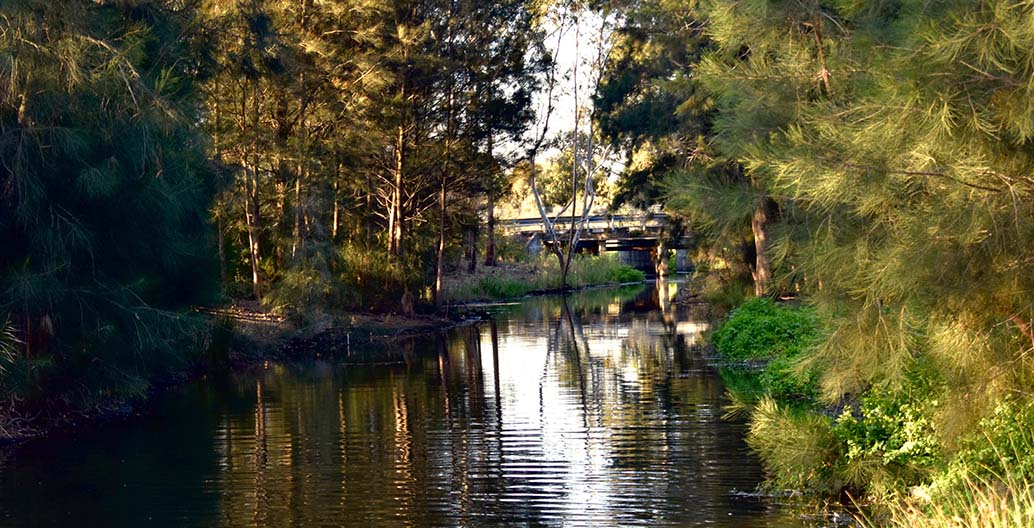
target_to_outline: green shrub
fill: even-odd
[[[845,408],[834,423],[833,433],[838,443],[838,472],[847,485],[859,489],[866,489],[872,494],[878,494],[917,484],[927,477],[940,459],[941,451],[930,417],[936,402],[929,399],[929,394],[918,391],[893,392],[881,389],[872,389],[862,397],[857,413]]]
[[[730,314],[728,320],[711,336],[716,349],[724,359],[739,361],[764,361],[765,365],[760,368],[746,366],[731,370],[741,370],[736,383],[728,387],[734,400],[748,406],[762,396],[768,395],[781,402],[799,404],[808,407],[813,406],[818,392],[817,371],[799,371],[796,362],[802,351],[818,338],[818,328],[814,313],[810,309],[779,306],[768,299],[755,299],[745,303]]]
[[[529,255],[526,241],[519,235],[511,236],[497,236],[495,244],[495,255],[497,262],[503,263],[506,262],[512,263],[517,262],[529,262],[533,258]]]
[[[810,405],[815,402],[818,394],[818,373],[814,370],[798,372],[794,357],[784,355],[775,358],[768,362],[758,376],[760,384],[765,393],[769,394],[777,400],[786,402],[791,401]]]
[[[748,301],[732,312],[726,322],[712,334],[712,341],[718,352],[726,359],[739,360],[771,359],[778,357],[795,358],[804,349],[814,343],[818,336],[818,327],[815,315],[812,310],[805,308],[791,308],[777,305],[768,298],[759,298]]]
[[[980,421],[975,431],[960,441],[960,447],[946,469],[934,479],[930,489],[935,496],[949,494],[966,485],[966,480],[972,477],[1017,481],[1034,481],[1034,429],[1034,401],[1025,402],[1007,401],[998,404],[990,416]]]
[[[388,259],[371,249],[357,244],[348,244],[340,250],[336,264],[338,289],[342,297],[342,307],[352,309],[389,312],[399,310],[402,296],[407,289],[414,292],[419,291],[422,285],[422,271],[410,265],[405,265],[394,259]]]
[[[645,278],[645,273],[639,270],[626,265],[622,265],[611,270],[611,277],[612,281],[624,284],[625,283],[629,283],[642,282]]]

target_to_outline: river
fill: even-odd
[[[145,416],[0,450],[0,527],[95,527],[186,526],[206,527],[589,526],[689,526],[790,528],[807,525],[798,512],[751,495],[763,473],[743,442],[743,424],[723,420],[724,389],[720,377],[696,345],[707,326],[671,304],[677,283],[585,290],[568,297],[539,297],[488,308],[493,320],[452,330],[445,337],[416,339],[387,351],[330,350],[305,363],[271,364],[194,382],[160,396]]]

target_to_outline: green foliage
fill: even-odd
[[[516,280],[492,277],[485,277],[479,282],[479,286],[486,296],[492,299],[510,299],[520,297],[525,295],[529,292],[528,285]]]
[[[1034,525],[1034,481],[1009,477],[1002,479],[968,476],[961,479],[959,484],[948,493],[940,496],[934,502],[928,502],[929,497],[920,497],[892,502],[880,513],[871,517],[859,516],[860,524],[865,528],[1024,528]]]
[[[579,287],[600,284],[632,282],[644,281],[645,274],[622,263],[616,255],[609,254],[604,256],[578,255],[573,259],[568,275],[568,284],[572,287]],[[555,287],[560,287],[559,280],[559,271],[553,259],[547,259],[547,264],[544,268],[544,272],[555,281]]]
[[[151,381],[191,362],[194,350],[187,346],[204,327],[198,320],[181,312],[188,306],[211,301],[219,287],[207,211],[216,186],[203,150],[205,141],[194,126],[200,120],[193,77],[200,65],[193,39],[181,37],[191,25],[192,9],[178,2],[112,3],[17,0],[4,3],[0,22],[0,147],[0,313],[10,314],[9,333],[17,335],[17,356],[0,379],[0,391],[27,406],[74,407],[118,393],[140,394]]]
[[[837,418],[833,430],[839,445],[840,456],[838,463],[845,482],[858,489],[868,489],[871,493],[891,491],[920,483],[940,461],[942,453],[930,416],[938,403],[919,391],[895,394],[887,390],[873,389],[863,396],[857,414],[847,407]]]
[[[502,263],[520,263],[527,262],[531,259],[525,242],[521,236],[518,235],[514,236],[497,236],[495,249],[497,262]]]
[[[473,276],[449,287],[447,291],[450,301],[457,302],[510,299],[523,296],[533,292],[550,291],[561,288],[560,281],[559,265],[553,255],[544,255],[531,264],[521,264],[495,267],[489,276]],[[596,285],[642,282],[646,275],[620,262],[616,255],[597,257],[589,255],[578,255],[573,259],[568,279],[569,287],[577,288]]]
[[[712,334],[712,341],[719,353],[727,359],[738,360],[772,359],[777,357],[792,358],[799,356],[802,351],[815,343],[818,336],[818,326],[814,312],[807,308],[792,308],[778,305],[767,297],[750,300],[731,312],[728,318],[717,331]]]
[[[595,111],[602,135],[628,152],[625,169],[620,176],[612,205],[629,204],[642,207],[665,201],[660,183],[670,171],[682,168],[708,131],[714,100],[693,81],[693,71],[685,65],[695,63],[710,44],[697,20],[695,2],[672,2],[663,0],[621,1],[610,4],[623,13],[621,25],[616,28],[606,67],[594,99]]]
[[[817,373],[811,369],[801,369],[798,364],[802,352],[815,343],[819,336],[815,313],[809,309],[781,306],[766,298],[751,299],[731,312],[720,328],[712,333],[712,342],[723,359],[734,361],[763,361],[764,365],[759,369],[751,366],[729,367],[724,375],[736,380],[729,388],[734,400],[747,406],[765,395],[779,402],[792,402],[809,406],[813,405],[817,391]],[[733,376],[732,371],[741,371]]]
[[[946,466],[935,473],[928,486],[919,489],[911,499],[894,501],[881,516],[875,518],[884,525],[895,527],[924,527],[1020,528],[1034,524],[1034,468],[1030,455],[1034,447],[1034,401],[1008,400],[999,403],[991,414],[982,420],[974,430],[959,442],[959,447]],[[865,526],[875,526],[874,521],[866,519]]]
[[[645,273],[641,271],[626,265],[613,268],[610,272],[611,281],[624,284],[627,283],[637,283],[645,280]]]
[[[809,406],[814,404],[818,395],[818,373],[814,370],[801,370],[795,357],[791,355],[781,355],[772,359],[767,363],[758,376],[758,380],[764,391],[778,401],[787,402],[797,402]]]
[[[833,433],[831,421],[826,417],[818,414],[796,410],[780,404],[770,397],[764,397],[755,405],[751,416],[746,440],[748,444],[758,455],[771,475],[767,486],[821,493],[827,493],[838,490],[840,485],[832,470],[837,451],[836,439]]]
[[[748,443],[758,454],[765,466],[772,474],[771,484],[823,494],[835,494],[846,488],[854,491],[865,490],[872,496],[891,494],[908,486],[919,484],[931,475],[942,459],[942,452],[929,417],[933,402],[915,398],[914,394],[904,395],[875,390],[863,396],[858,411],[846,407],[835,421],[811,408],[801,407],[790,401],[779,401],[775,395],[765,395],[751,408]]]
[[[397,311],[406,290],[427,301],[438,276],[464,255],[476,254],[481,212],[500,197],[505,166],[512,161],[491,148],[494,142],[517,142],[532,120],[531,101],[545,57],[532,1],[504,0],[487,5],[473,1],[245,2],[201,1],[200,29],[214,44],[204,81],[206,116],[199,121],[213,140],[212,154],[228,185],[218,197],[215,213],[220,222],[229,290],[273,302],[280,311],[313,311],[312,303],[322,303],[322,309],[351,308]],[[369,253],[364,263],[353,247]]]
[[[400,300],[407,289],[415,292],[423,280],[421,270],[411,268],[396,260],[385,258],[367,246],[355,244],[348,244],[341,248],[339,270],[335,276],[333,284],[328,285],[341,299],[341,303],[336,307],[366,311],[392,312],[398,310]]]
[[[981,420],[975,430],[961,441],[959,448],[946,470],[937,475],[931,486],[932,492],[937,495],[951,494],[966,486],[968,478],[995,479],[1008,482],[1029,482],[1034,480],[1034,460],[1030,455],[1034,450],[1034,402],[1003,401],[997,405],[991,415]]]

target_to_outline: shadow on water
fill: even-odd
[[[390,351],[324,355],[327,359],[269,366],[196,383],[162,397],[147,417],[70,436],[31,443],[0,454],[0,526],[210,526],[233,527],[296,526],[662,526],[787,527],[805,525],[797,515],[737,492],[755,489],[762,472],[742,442],[742,425],[721,420],[724,389],[718,376],[694,346],[704,327],[670,303],[679,284],[659,282],[653,285],[589,290],[567,297],[538,297],[516,305],[492,307],[493,320],[454,331],[444,338],[413,340]]]

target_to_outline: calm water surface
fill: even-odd
[[[739,493],[755,489],[762,471],[744,446],[742,425],[721,420],[724,389],[716,373],[693,346],[705,326],[670,306],[677,284],[589,291],[567,298],[535,298],[519,304],[491,308],[495,321],[455,330],[442,339],[423,339],[386,352],[327,350],[322,359],[301,364],[270,365],[219,379],[201,381],[163,396],[146,417],[0,451],[0,526],[64,527],[211,526],[215,527],[458,526],[633,526],[799,527],[805,525],[797,513]]]

